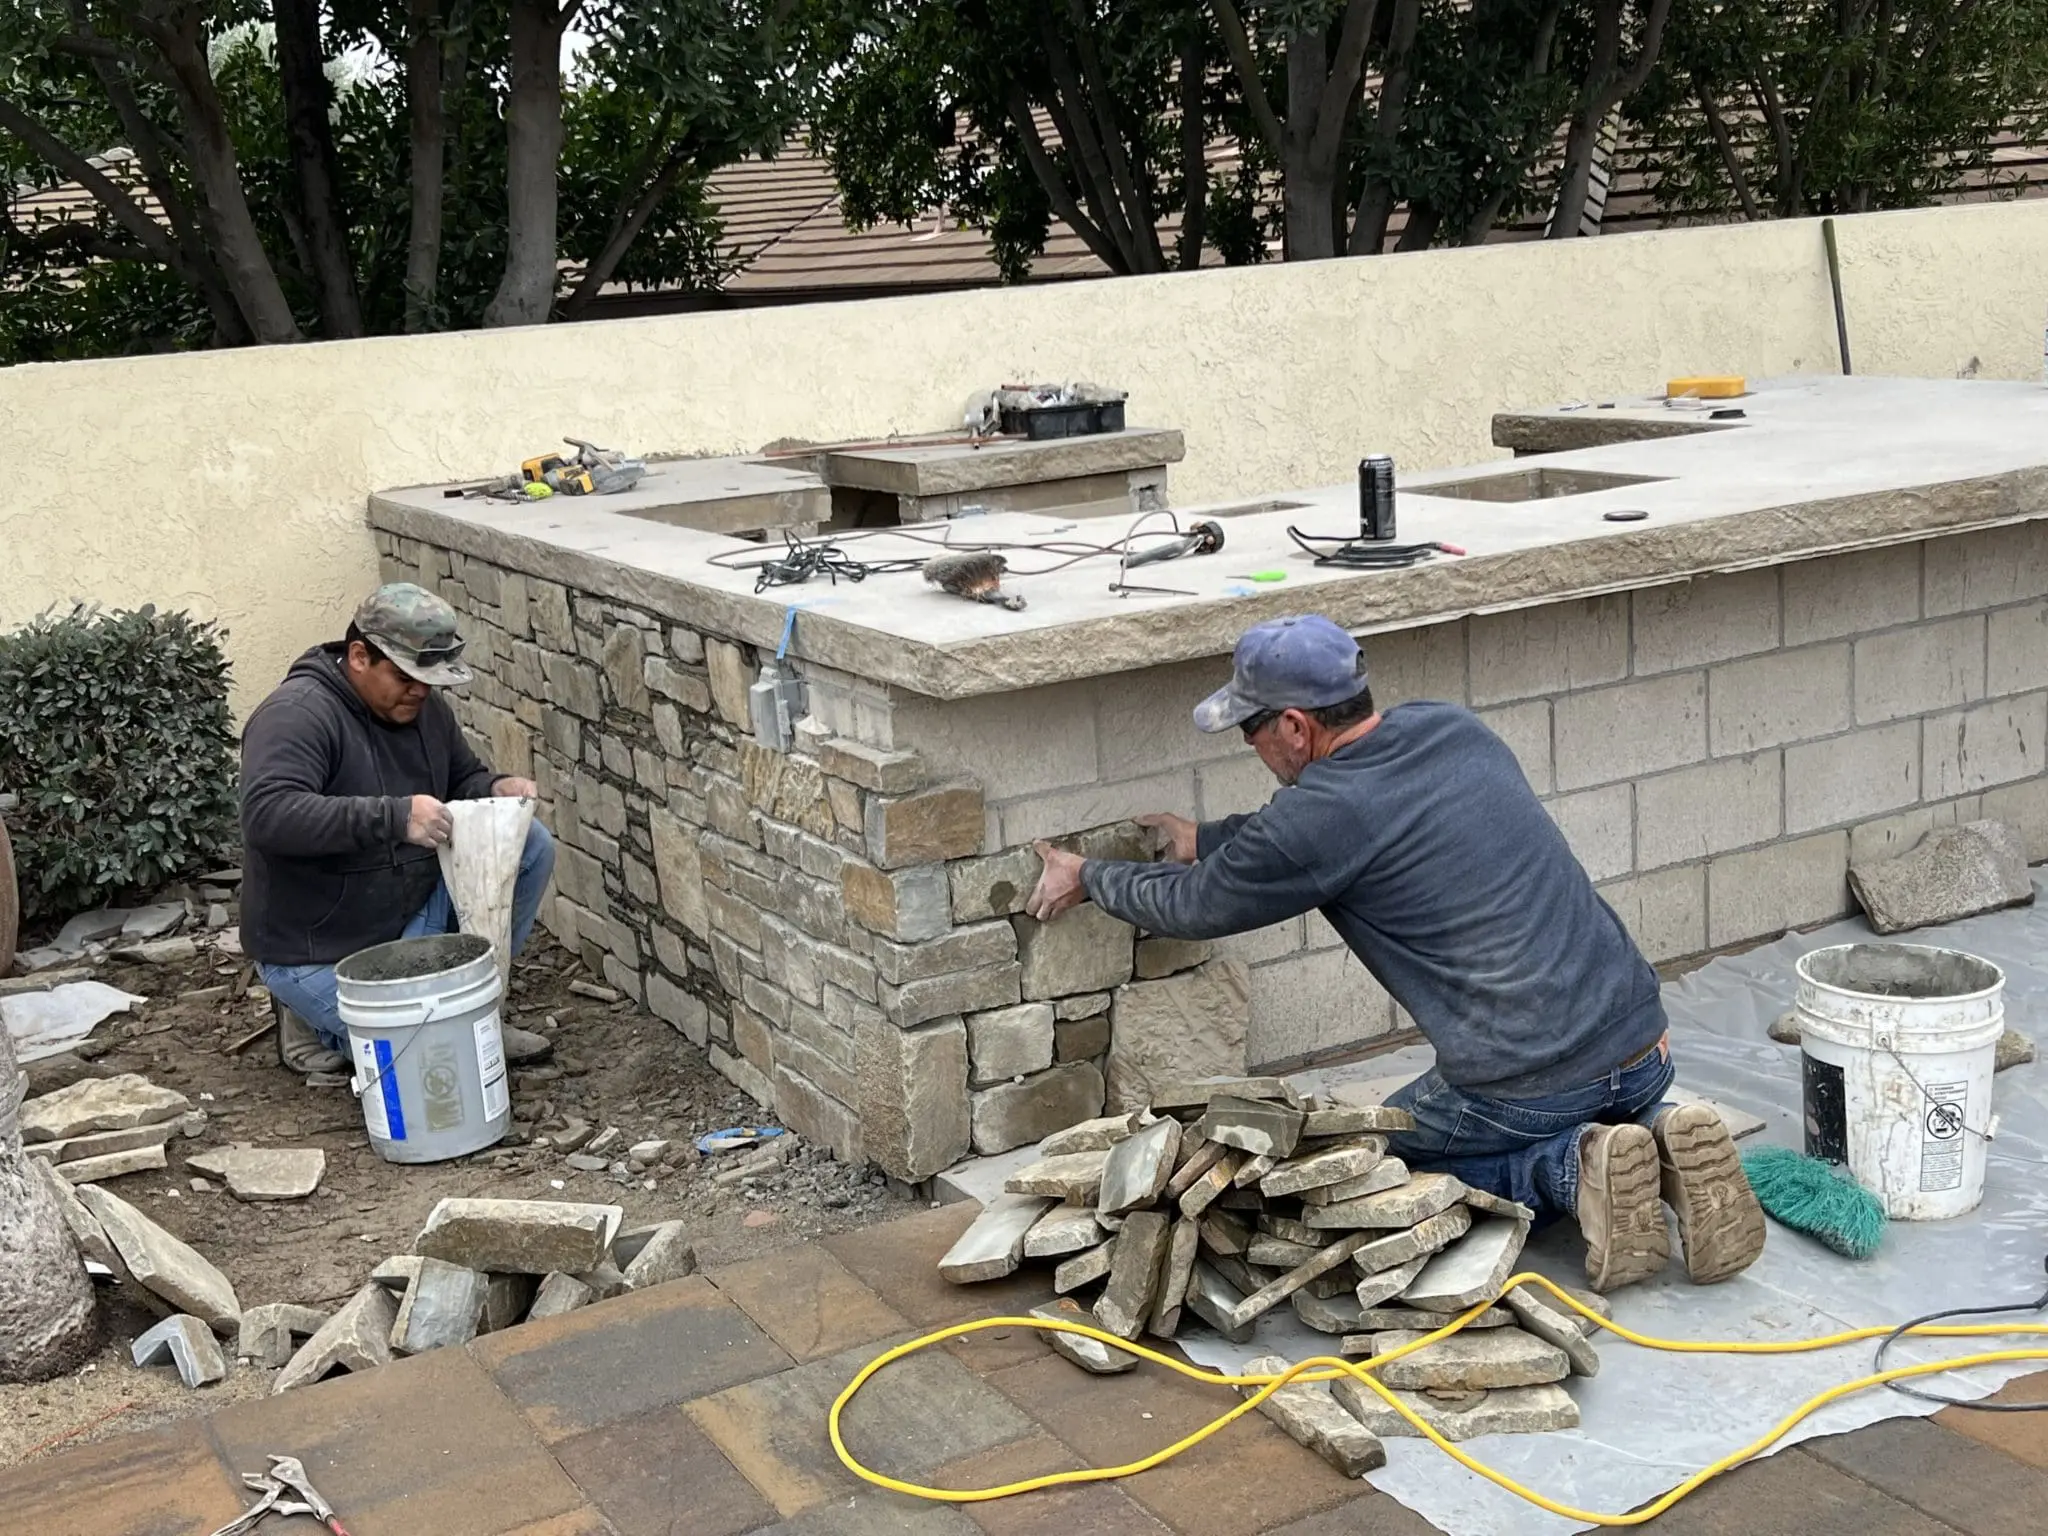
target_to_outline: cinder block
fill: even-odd
[[[1781,832],[1782,766],[1779,753],[1773,751],[1748,757],[1716,760],[1674,773],[1646,778],[1636,784],[1636,844],[1638,866],[1646,871],[1768,841]]]
[[[1206,658],[1198,661],[1111,674],[1093,680],[1089,686],[1095,711],[1094,737],[1098,747],[1101,780],[1115,781],[1175,766],[1233,756],[1246,751],[1237,731],[1208,735],[1194,728],[1191,711],[1200,700],[1230,680],[1232,663],[1226,658]],[[1046,723],[1054,730],[1067,731],[1071,723],[1059,718]]]
[[[1718,857],[1708,864],[1708,944],[1713,947],[1777,935],[1789,929],[1829,920],[1852,910],[1846,882],[1848,836],[1845,831],[1835,831]]]
[[[979,782],[988,800],[1001,801],[1094,782],[1101,778],[1095,722],[1095,685],[1091,680],[944,702],[910,694],[896,701],[893,734],[899,746],[916,750],[934,776]],[[1197,735],[1185,711],[1172,734]]]
[[[1194,770],[1184,769],[1111,784],[1092,785],[1036,796],[1001,806],[1001,846],[1014,846],[1070,833],[1075,829],[1099,826],[1154,812],[1169,812],[1192,817],[1196,813]]]
[[[1976,613],[1938,622],[1928,622],[1906,629],[1855,641],[1855,719],[1861,725],[1952,708],[1984,697],[1986,624],[1984,615]]]
[[[1393,1005],[1387,993],[1348,949],[1339,948],[1297,955],[1253,968],[1250,979],[1250,1013],[1245,1049],[1249,1071],[1382,1037],[1393,1030]]]
[[[1556,757],[1556,788],[1567,791],[1631,778],[1699,761],[1707,756],[1706,674],[1692,671],[1559,697],[1555,702],[1553,731]]]
[[[1917,620],[1921,614],[1922,544],[1917,542],[1797,562],[1782,567],[1783,613],[1783,643],[1787,648],[1883,629]]]
[[[1785,831],[1795,834],[1856,821],[1917,803],[1921,795],[1921,721],[1907,720],[1787,748],[1785,755]]]
[[[1617,681],[1627,675],[1629,660],[1628,597],[1611,596],[1546,605],[1502,614],[1476,616],[1468,622],[1470,701],[1478,706],[1546,695]]]
[[[1633,593],[1633,673],[1639,677],[1696,667],[1776,648],[1780,634],[1778,568],[1766,568],[1651,588]]]
[[[1539,699],[1478,712],[1478,718],[1504,742],[1514,754],[1534,792],[1540,795],[1549,794],[1554,784],[1552,753],[1552,706],[1550,701]]]
[[[1304,948],[1303,918],[1297,917],[1268,927],[1217,941],[1215,947],[1217,954],[1235,959],[1249,967],[1297,952]]]
[[[1836,734],[1850,725],[1850,645],[1843,643],[1778,652],[1716,666],[1710,673],[1709,747],[1715,756],[1736,755],[1791,742]]]
[[[1546,803],[1546,809],[1591,879],[1597,882],[1624,875],[1634,869],[1633,824],[1633,786],[1623,783],[1560,797]]]
[[[1646,957],[1654,963],[1699,953],[1706,948],[1706,866],[1689,865],[1654,871],[1602,885],[1597,890],[1617,914]]]
[[[1369,683],[1377,706],[1383,710],[1401,703],[1420,700],[1436,700],[1463,703],[1468,699],[1467,662],[1467,630],[1464,622],[1460,621],[1366,636],[1360,642],[1366,657]]]
[[[2048,603],[2041,603],[1996,611],[1988,615],[1986,692],[1990,696],[2024,692],[2048,682]]]
[[[1981,816],[2006,822],[2020,829],[2025,843],[2028,861],[2036,863],[2048,861],[2048,777],[2037,777],[1986,791],[1981,798]]]
[[[2048,522],[2036,520],[2006,527],[1928,540],[1925,546],[1925,610],[1929,617],[2000,606],[2048,595]]]
[[[2038,693],[1997,700],[1925,721],[1923,782],[1927,797],[1936,799],[1965,794],[2040,775],[2044,767],[2044,749],[2048,749],[2048,694]]]
[[[1230,757],[1200,765],[1195,771],[1198,800],[1198,819],[1207,821],[1257,811],[1267,803],[1280,786],[1272,773],[1251,749],[1240,742],[1237,751]]]

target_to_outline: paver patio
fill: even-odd
[[[1159,1536],[1427,1536],[1434,1528],[1370,1486],[1345,1480],[1256,1415],[1162,1467],[1123,1481],[953,1508],[874,1490],[839,1466],[825,1433],[826,1408],[861,1365],[887,1345],[958,1320],[1016,1310],[1044,1295],[1043,1275],[960,1289],[938,1279],[936,1261],[974,1212],[957,1204],[792,1249],[380,1369],[59,1454],[0,1473],[0,1531],[52,1536],[206,1536],[245,1507],[236,1471],[261,1468],[265,1452],[297,1454],[354,1536]],[[874,1467],[920,1481],[981,1487],[1054,1470],[1133,1459],[1187,1433],[1229,1406],[1229,1397],[1147,1364],[1112,1379],[1086,1377],[1025,1329],[959,1339],[879,1375],[845,1417],[848,1444]],[[1947,1413],[1932,1420],[1896,1420],[1785,1452],[1714,1482],[1653,1525],[1670,1536],[1800,1532],[1802,1536],[2036,1536],[2048,1505],[2048,1416]],[[2048,1395],[2046,1374],[2009,1385],[2008,1400]],[[265,1524],[281,1533],[315,1528],[300,1520]]]

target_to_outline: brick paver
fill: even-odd
[[[214,1417],[73,1449],[0,1473],[0,1531],[52,1536],[200,1536],[245,1506],[236,1471],[261,1468],[266,1451],[297,1454],[356,1536],[1170,1536],[1426,1536],[1432,1527],[1371,1487],[1344,1479],[1255,1415],[1161,1467],[1120,1481],[954,1507],[875,1490],[840,1467],[825,1435],[826,1408],[854,1373],[888,1343],[965,1318],[1014,1313],[1043,1298],[1043,1276],[959,1289],[936,1277],[936,1260],[973,1214],[952,1206],[728,1268],[366,1373],[227,1408]],[[1086,1377],[1025,1329],[1002,1329],[911,1358],[878,1375],[849,1412],[844,1432],[857,1455],[890,1474],[940,1486],[989,1487],[1050,1471],[1136,1460],[1209,1421],[1230,1397],[1149,1364],[1116,1378]],[[2048,1509],[2048,1416],[1946,1413],[1933,1420],[1896,1420],[1791,1450],[1717,1480],[1649,1527],[1667,1536],[2033,1536]],[[2013,1384],[2006,1399],[2048,1396],[2047,1375]]]

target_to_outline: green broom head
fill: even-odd
[[[1854,1259],[1866,1258],[1878,1248],[1887,1220],[1881,1201],[1838,1168],[1787,1147],[1765,1145],[1742,1154],[1743,1169],[1763,1210],[1786,1227],[1811,1235],[1836,1252]]]

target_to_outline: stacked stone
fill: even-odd
[[[1159,1072],[1241,1072],[1250,996],[1244,967],[1195,945],[1146,937],[1091,906],[1041,926],[1022,912],[1040,868],[1030,847],[988,851],[989,816],[978,785],[937,781],[919,755],[889,746],[889,696],[874,683],[803,664],[808,713],[789,752],[769,751],[752,738],[749,693],[759,674],[756,650],[713,629],[718,613],[687,625],[578,585],[594,572],[565,560],[558,581],[506,569],[477,556],[379,532],[385,577],[434,588],[461,611],[476,682],[455,697],[460,718],[498,770],[535,778],[559,849],[548,927],[611,985],[681,1031],[722,1074],[808,1142],[917,1182],[968,1156],[1027,1145],[1075,1121],[1144,1103]],[[1127,821],[1054,839],[1090,857],[1151,858],[1153,835]]]
[[[1413,1343],[1476,1306],[1495,1302],[1458,1334],[1387,1364],[1379,1379],[1447,1438],[1576,1427],[1577,1406],[1560,1385],[1570,1374],[1595,1375],[1599,1362],[1578,1316],[1527,1287],[1503,1296],[1529,1230],[1532,1212],[1440,1173],[1414,1172],[1388,1151],[1388,1133],[1413,1128],[1407,1112],[1387,1107],[1323,1104],[1276,1078],[1211,1078],[1160,1085],[1148,1107],[1075,1125],[1040,1142],[1040,1159],[1019,1171],[941,1262],[941,1273],[960,1284],[1010,1275],[1027,1259],[1055,1260],[1051,1288],[1063,1298],[1092,1293],[1093,1325],[1122,1338],[1173,1337],[1188,1313],[1238,1344],[1251,1340],[1258,1318],[1285,1303],[1306,1326],[1332,1336],[1327,1353],[1369,1360]],[[1376,1435],[1415,1434],[1413,1426],[1367,1388],[1347,1379],[1321,1389]],[[1327,1420],[1297,1394],[1272,1415],[1287,1428],[1323,1425],[1306,1443],[1333,1459]],[[1053,1346],[1090,1369],[1128,1369],[1134,1358],[1106,1347],[1084,1351],[1049,1333]]]

